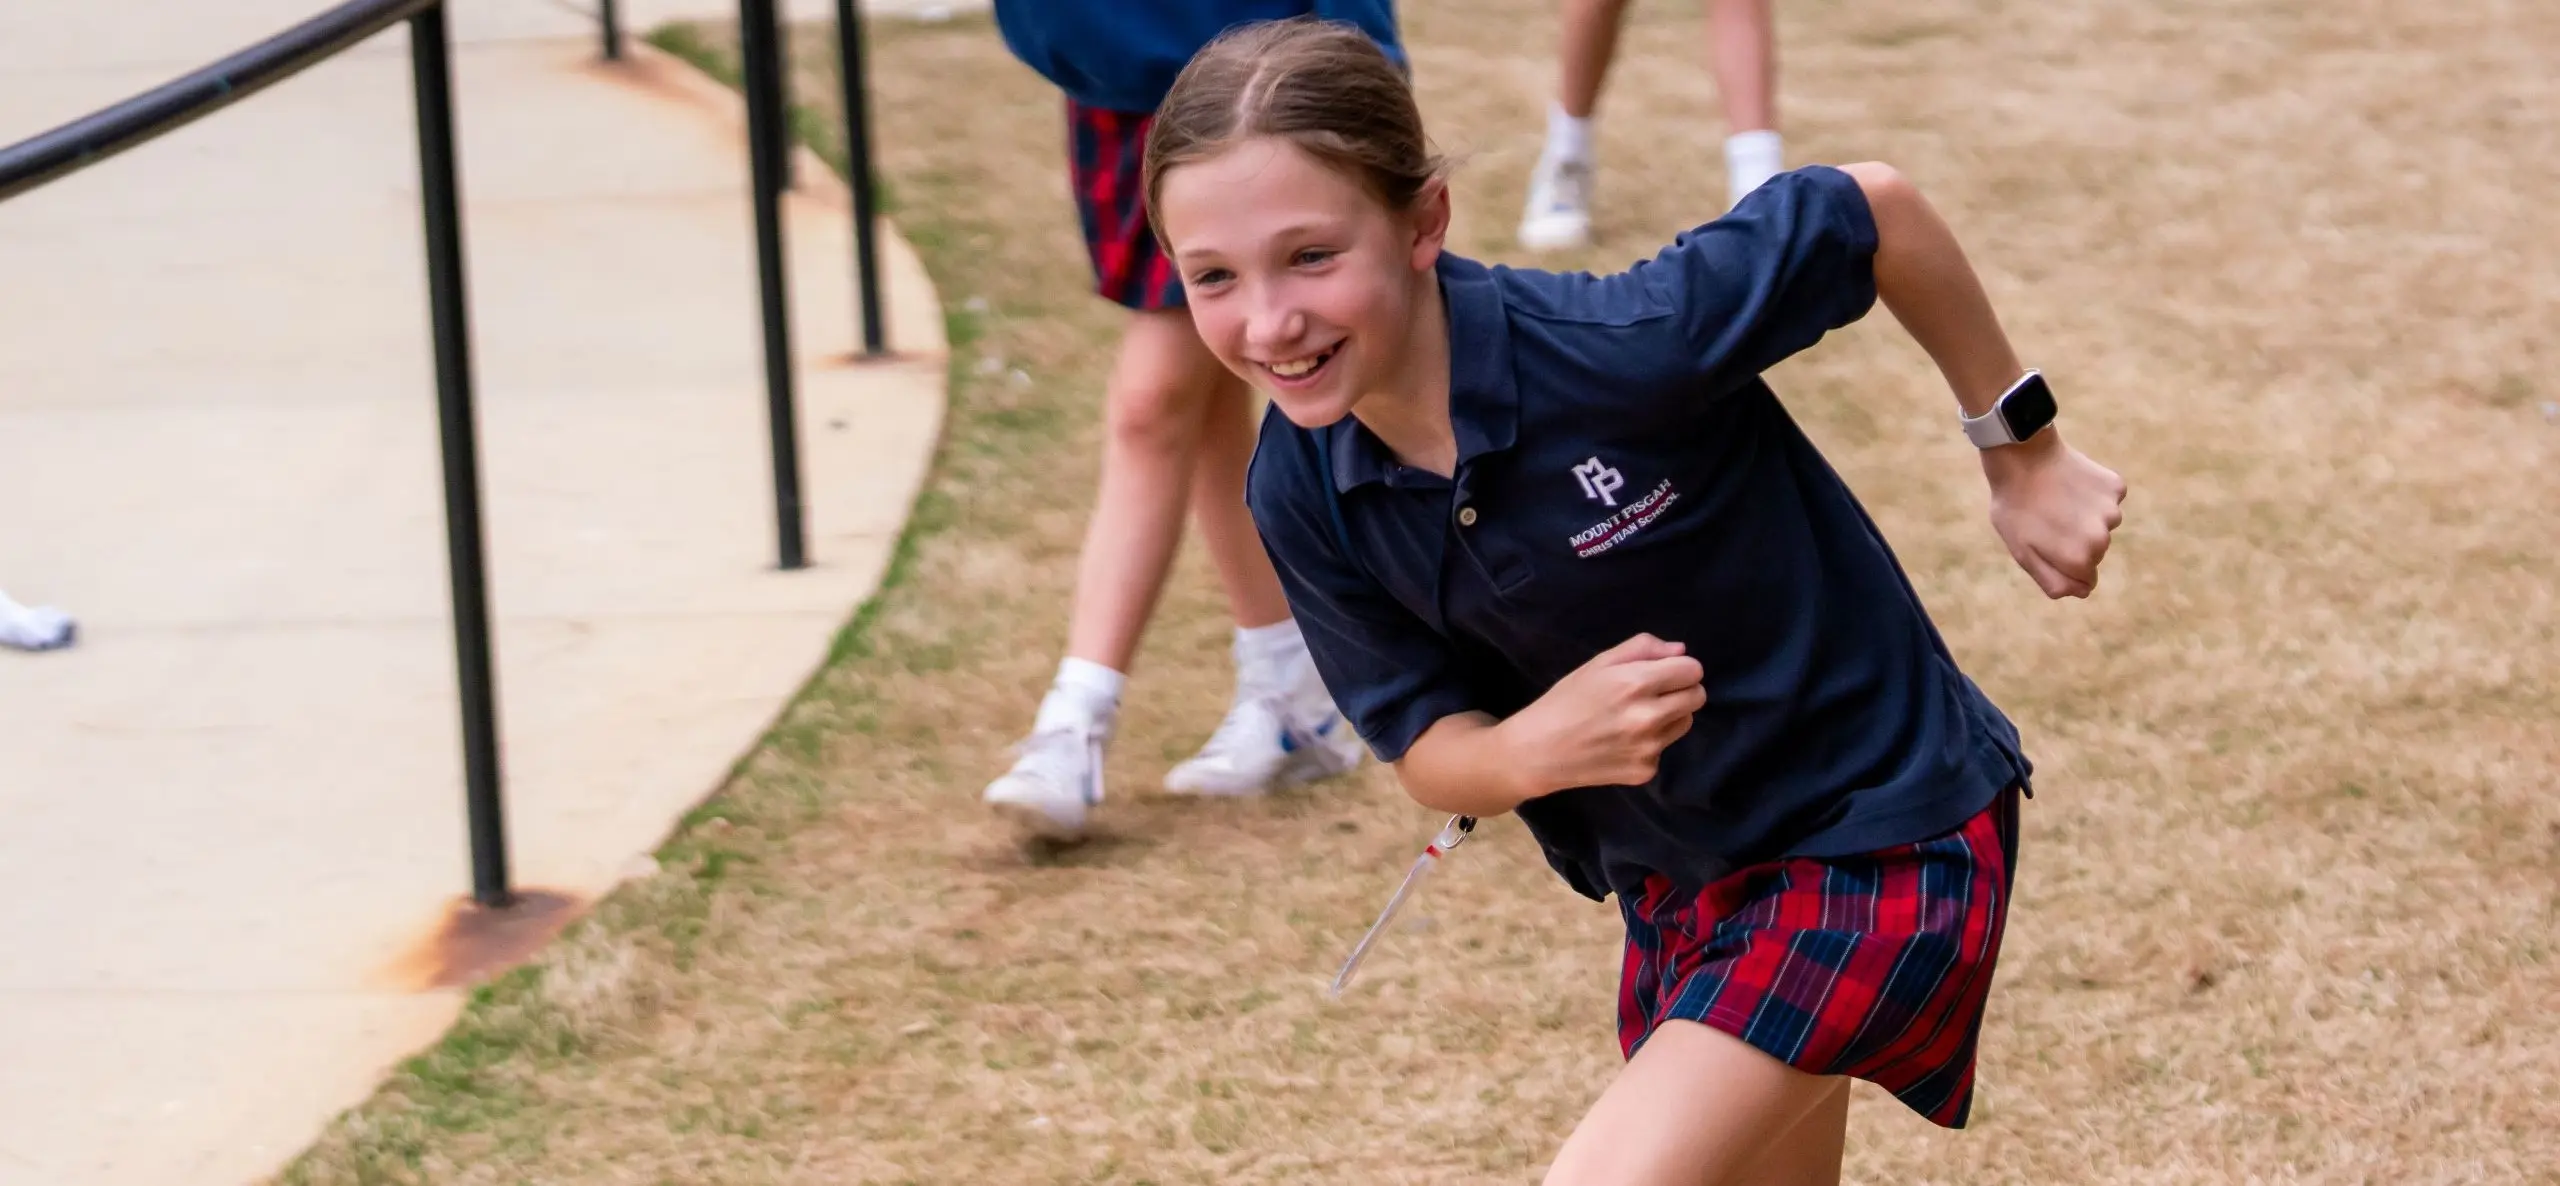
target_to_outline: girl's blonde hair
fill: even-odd
[[[1415,98],[1405,74],[1364,31],[1348,23],[1304,17],[1239,25],[1200,50],[1183,69],[1156,113],[1144,144],[1143,195],[1153,231],[1163,239],[1158,207],[1164,178],[1173,168],[1214,156],[1239,142],[1259,137],[1282,138],[1360,184],[1391,209],[1407,212],[1444,171],[1444,162],[1430,151]]]

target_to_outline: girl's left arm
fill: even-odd
[[[1865,194],[1878,235],[1872,268],[1877,296],[1937,365],[1966,416],[1983,414],[2025,371],[1951,229],[1909,181],[1888,165],[1866,162],[1843,167]],[[2012,556],[2049,597],[2087,597],[2095,588],[2127,488],[2122,478],[2064,443],[2057,422],[2023,443],[1982,450],[1981,462],[1992,496],[1991,522]]]

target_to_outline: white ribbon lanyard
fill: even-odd
[[[1331,985],[1329,996],[1338,999],[1351,982],[1366,956],[1422,880],[1438,863],[1444,855],[1464,842],[1477,824],[1475,816],[1457,815],[1451,818],[1438,835],[1416,859],[1406,875],[1373,924],[1352,951]]]

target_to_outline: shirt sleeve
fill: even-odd
[[[1654,258],[1637,263],[1628,274],[1674,311],[1669,321],[1683,370],[1702,378],[1715,393],[1732,390],[1825,335],[1864,316],[1876,299],[1872,263],[1878,240],[1863,189],[1847,173],[1825,166],[1810,166],[1779,175],[1753,192],[1725,216],[1682,235]]]
[[[1318,473],[1312,447],[1297,440],[1275,441],[1268,427],[1249,483],[1250,509],[1320,676],[1337,705],[1381,762],[1395,763],[1439,719],[1476,708],[1450,643],[1388,593],[1354,559],[1343,554],[1323,501],[1332,475]],[[1283,478],[1267,472],[1277,467],[1296,471]],[[1285,460],[1272,456],[1276,450],[1291,454]]]

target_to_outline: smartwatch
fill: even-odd
[[[2049,386],[2038,370],[2031,369],[2001,395],[1984,414],[1974,417],[1959,416],[1966,437],[1978,448],[1989,449],[2024,442],[2051,424],[2057,414],[2057,405]]]

